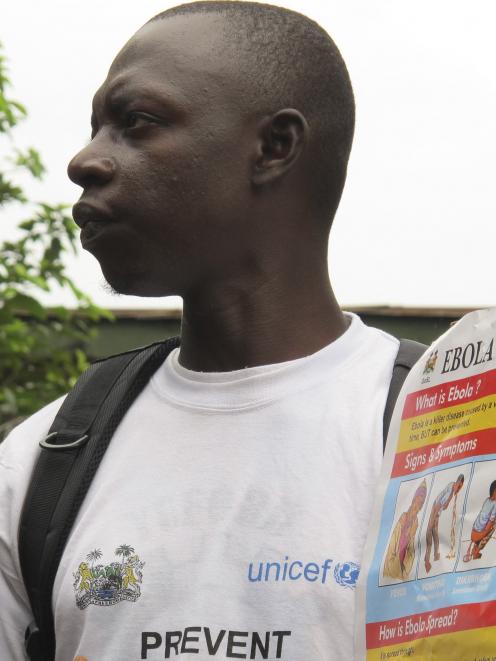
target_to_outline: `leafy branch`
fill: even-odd
[[[88,363],[85,348],[97,331],[97,322],[103,317],[112,318],[111,314],[94,305],[88,295],[82,292],[67,274],[64,259],[69,252],[76,253],[77,229],[65,205],[32,202],[16,179],[19,173],[26,172],[36,179],[42,179],[46,169],[39,154],[33,147],[22,151],[14,145],[13,130],[27,115],[25,107],[8,95],[10,84],[5,57],[2,53],[0,43],[0,135],[8,144],[8,153],[0,161],[0,212],[5,217],[12,205],[22,205],[28,217],[17,225],[16,239],[0,242],[0,439],[17,422],[67,391],[75,382]],[[40,292],[52,292],[56,288],[71,291],[75,304],[74,310],[59,306],[48,310],[39,300]]]

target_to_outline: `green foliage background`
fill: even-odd
[[[77,228],[64,205],[54,205],[30,201],[18,181],[19,175],[24,173],[41,180],[45,171],[40,155],[35,149],[20,150],[15,146],[13,130],[27,115],[23,105],[9,96],[10,86],[5,57],[0,45],[0,220],[19,204],[26,213],[26,219],[18,225],[15,240],[0,242],[0,440],[22,419],[67,391],[88,364],[85,348],[88,342],[96,334],[96,323],[102,316],[111,317],[109,313],[95,306],[67,275],[63,260],[68,251],[76,252]],[[74,296],[75,308],[70,310],[63,307],[46,309],[38,299],[40,292],[50,292],[55,285],[70,290]]]

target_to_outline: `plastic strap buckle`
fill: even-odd
[[[89,440],[89,435],[85,434],[78,439],[74,441],[68,443],[60,444],[55,444],[49,441],[56,438],[58,434],[56,431],[49,434],[43,439],[39,443],[40,447],[50,450],[61,450],[78,448],[85,444]]]
[[[29,659],[35,661],[42,658],[41,653],[41,635],[39,630],[35,622],[31,622],[27,627],[25,633],[25,639],[24,643],[25,649]]]

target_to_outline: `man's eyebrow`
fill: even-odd
[[[143,88],[136,88],[126,88],[110,94],[108,98],[109,105],[111,109],[115,108],[117,109],[136,100],[143,101],[147,101],[169,108],[173,108],[177,107],[177,103],[174,102],[170,95],[161,94],[156,91]]]
[[[184,100],[178,95],[176,91],[168,90],[162,85],[158,84],[151,87],[149,85],[145,86],[139,83],[118,81],[104,91],[101,88],[95,95],[93,103],[93,113],[95,116],[97,108],[106,107],[113,111],[118,111],[124,106],[136,100],[141,101],[147,101],[158,105],[170,111],[180,112]]]

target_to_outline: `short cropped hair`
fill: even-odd
[[[155,21],[182,15],[201,14],[217,14],[226,18],[225,42],[237,56],[236,61],[244,77],[246,99],[250,107],[257,106],[261,113],[267,114],[287,107],[300,110],[311,127],[313,139],[314,170],[311,177],[312,193],[331,221],[339,202],[346,177],[347,166],[353,138],[355,114],[354,96],[346,65],[338,49],[328,34],[314,21],[294,11],[266,4],[251,2],[209,0],[189,3],[166,10],[150,20]]]
[[[489,490],[489,495],[491,498],[493,494],[496,489],[496,480],[494,480],[491,484]]]

